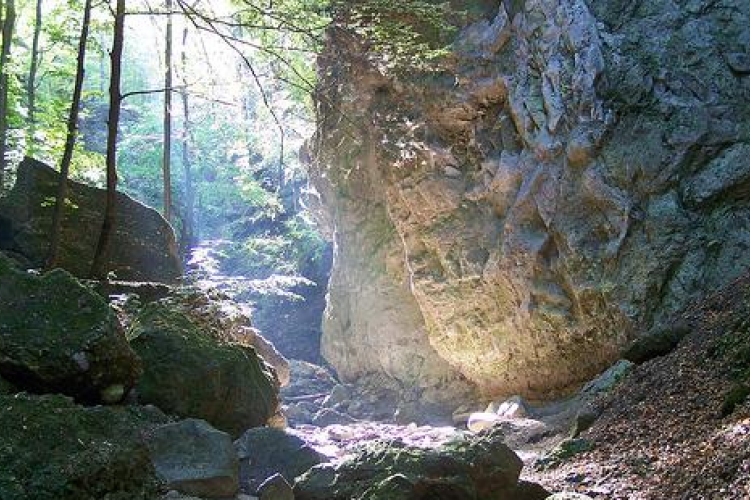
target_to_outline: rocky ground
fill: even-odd
[[[525,477],[538,481],[551,489],[583,492],[595,498],[619,499],[696,498],[737,499],[750,497],[750,405],[746,403],[750,344],[748,312],[750,303],[750,279],[746,276],[705,302],[686,311],[682,316],[692,327],[691,332],[670,355],[654,359],[639,366],[613,392],[604,403],[604,412],[591,429],[582,435],[591,448],[564,461],[557,467],[538,470],[526,468]]]
[[[522,412],[497,418],[493,425],[505,434],[505,441],[525,462],[521,479],[539,483],[552,492],[577,492],[595,499],[750,498],[750,405],[745,402],[750,364],[750,277],[744,277],[703,303],[689,308],[673,320],[688,332],[673,351],[625,369],[626,374],[610,391],[607,386],[614,381],[605,375],[602,387],[589,387],[576,397],[545,406],[526,405]],[[323,368],[292,362],[292,385],[283,391],[290,416],[290,432],[303,439],[334,463],[344,460],[367,443],[385,438],[400,440],[409,445],[433,447],[468,434],[465,424],[437,427],[395,423],[396,419],[370,419],[366,413],[354,416],[341,407],[339,398],[352,397],[368,401],[370,395],[340,384]],[[579,434],[572,429],[591,424],[590,428]],[[652,356],[663,348],[656,341]]]

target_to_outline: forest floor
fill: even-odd
[[[551,491],[575,491],[599,499],[750,499],[750,406],[747,401],[750,361],[750,276],[745,276],[707,300],[685,311],[678,319],[688,322],[692,330],[672,353],[637,366],[602,402],[605,410],[592,427],[581,435],[590,449],[563,460],[555,467],[542,468],[529,464],[522,473],[525,479],[539,482]]]

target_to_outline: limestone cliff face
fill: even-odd
[[[335,261],[323,341],[324,356],[349,380],[369,372],[383,373],[410,387],[432,390],[442,399],[474,387],[486,395],[521,393],[535,398],[565,393],[616,359],[620,348],[637,329],[648,326],[741,273],[750,261],[750,0],[632,2],[628,0],[527,0],[494,6],[488,15],[464,27],[454,43],[455,53],[443,72],[392,76],[379,70],[346,28],[332,31],[320,67],[323,81],[318,102],[321,122],[313,146],[315,160],[311,168],[335,245]]]

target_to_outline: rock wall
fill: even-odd
[[[157,211],[138,202],[123,193],[117,193],[117,221],[112,243],[109,268],[120,280],[174,283],[182,276],[182,266],[178,253],[175,235],[172,228]],[[53,168],[30,158],[25,158],[19,166],[16,184],[7,196],[0,200],[0,250],[13,254],[31,267],[43,267],[49,248],[49,236],[59,175]],[[101,228],[105,203],[105,190],[72,181],[68,184],[68,202],[65,208],[58,265],[79,277],[88,277]]]
[[[738,275],[750,264],[750,30],[750,0],[698,0],[635,2],[620,0],[531,0],[497,3],[489,14],[465,25],[453,44],[454,52],[442,69],[432,72],[382,70],[382,64],[345,25],[331,30],[319,66],[322,80],[318,97],[319,129],[311,144],[311,172],[336,248],[322,352],[346,380],[372,372],[383,373],[411,388],[436,389],[443,399],[474,386],[484,395],[520,393],[530,397],[551,397],[571,390],[617,358],[619,349],[632,335]]]

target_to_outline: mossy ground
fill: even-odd
[[[141,437],[146,430],[167,420],[158,410],[139,407],[83,407],[75,404],[71,399],[57,395],[34,396],[22,394],[0,396],[0,427],[4,436],[0,442],[0,497],[4,500],[101,500],[155,499],[160,489]]]

